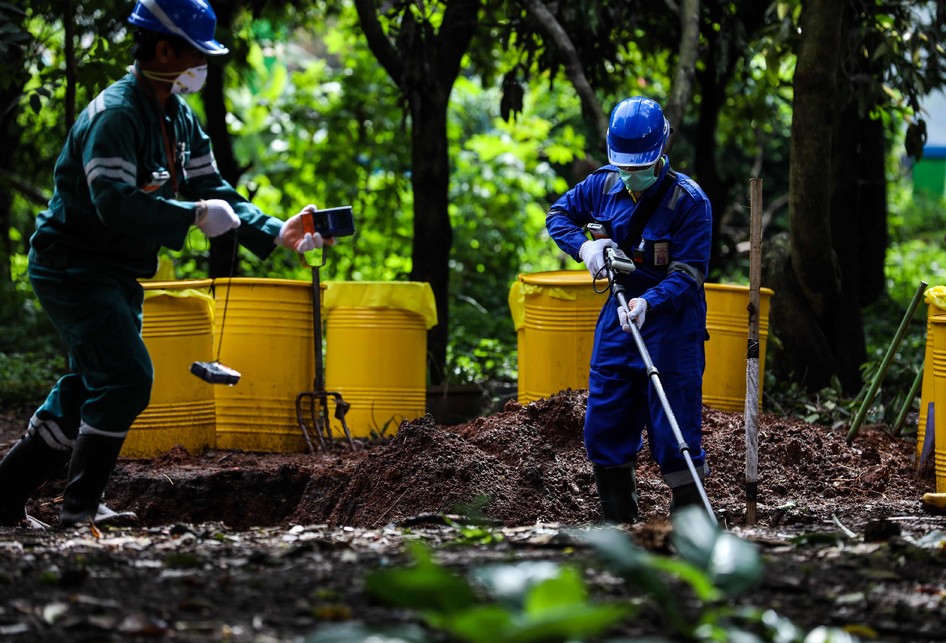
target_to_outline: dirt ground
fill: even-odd
[[[417,619],[384,606],[367,595],[360,582],[372,568],[406,563],[405,541],[419,538],[436,546],[460,539],[457,526],[444,525],[443,515],[482,515],[499,537],[490,545],[436,548],[438,561],[460,572],[485,562],[518,560],[585,561],[592,553],[566,536],[571,528],[593,526],[600,520],[591,467],[585,458],[581,438],[586,392],[569,390],[525,406],[509,401],[502,411],[457,426],[440,426],[430,415],[402,424],[393,440],[357,442],[354,452],[339,442],[334,450],[313,454],[259,454],[214,450],[195,455],[178,448],[155,459],[120,461],[105,495],[111,508],[136,511],[139,522],[119,528],[36,531],[0,528],[0,639],[18,641],[301,641],[326,623],[339,620],[391,625]],[[759,546],[766,567],[762,581],[735,604],[775,610],[806,630],[821,625],[844,627],[866,641],[946,641],[943,614],[946,609],[946,518],[924,511],[920,497],[936,487],[932,473],[916,473],[913,438],[893,439],[879,426],[863,426],[850,446],[843,431],[767,415],[759,417],[759,495],[756,526],[745,526],[745,444],[743,415],[704,408],[704,444],[712,472],[705,487],[722,526]],[[645,449],[638,468],[642,521],[625,529],[637,543],[666,554],[669,493]],[[30,409],[0,412],[0,446],[4,453],[23,431]],[[32,515],[55,523],[62,484],[46,487],[29,507]],[[627,598],[628,591],[582,563],[595,596]],[[668,635],[659,618],[623,624],[608,636]]]

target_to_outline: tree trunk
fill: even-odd
[[[224,92],[225,88],[224,80],[225,64],[209,60],[207,80],[201,95],[205,108],[206,120],[203,126],[211,141],[214,156],[221,176],[231,185],[236,186],[243,171],[238,165],[233,151],[231,138],[226,123],[227,111]],[[208,272],[211,278],[238,276],[239,263],[234,251],[234,241],[229,233],[209,240],[210,245]],[[229,31],[233,18],[234,7],[229,3],[214,3],[217,20],[217,33],[221,30]]]
[[[732,39],[734,33],[755,34],[764,27],[767,3],[741,0],[733,14],[729,5],[719,2],[701,2],[702,15],[699,22],[703,44],[699,49],[702,65],[696,65],[695,78],[699,88],[700,99],[694,138],[694,176],[707,195],[713,207],[713,225],[710,264],[711,272],[719,266],[721,254],[720,230],[725,216],[722,206],[730,201],[730,191],[734,181],[746,189],[749,177],[724,177],[719,171],[717,132],[721,110],[725,107],[730,83],[739,62],[746,55],[743,48],[733,46]]]
[[[845,392],[849,393],[860,389],[860,376],[848,361],[838,357],[850,355],[849,348],[858,342],[856,335],[863,334],[856,306],[852,310],[844,292],[839,258],[832,243],[832,200],[840,150],[838,131],[839,102],[837,76],[840,60],[843,4],[832,0],[805,0],[801,17],[801,31],[794,82],[794,102],[791,139],[789,215],[790,245],[786,266],[778,271],[784,275],[771,312],[772,331],[782,343],[778,370],[802,380],[811,391],[823,388],[837,375]]]
[[[686,106],[690,101],[692,93],[692,87],[699,47],[700,23],[700,0],[682,0],[680,7],[681,34],[678,55],[677,66],[671,89],[671,93],[664,110],[665,116],[677,132],[682,129]],[[672,148],[675,136],[668,141],[668,151]]]
[[[14,188],[10,182],[4,178],[0,180],[0,289],[11,281],[11,269],[10,260],[13,253],[13,247],[10,234],[12,222],[11,212]],[[8,112],[8,117],[0,119],[0,171],[4,176],[13,169],[15,162],[14,156],[19,142],[19,127],[16,122],[16,116],[19,110],[15,108]],[[21,85],[10,90],[0,90],[0,104],[9,105],[11,100],[16,100],[14,94],[19,94],[22,89]]]
[[[720,232],[722,217],[720,206],[727,201],[728,189],[718,171],[716,133],[719,120],[720,106],[722,102],[722,88],[715,72],[711,69],[699,75],[702,99],[699,104],[698,119],[693,141],[695,178],[708,197],[713,208],[711,253],[710,258],[710,271],[719,266],[720,256]]]
[[[206,116],[205,130],[212,142],[214,156],[221,176],[232,185],[236,185],[242,173],[233,152],[231,139],[226,123],[227,112],[224,94],[224,75],[225,67],[221,64],[210,63],[208,67],[207,81],[202,93]],[[237,276],[238,272],[238,262],[233,249],[233,238],[228,234],[209,240],[210,250],[208,272],[212,278]]]
[[[19,102],[23,95],[23,89],[30,76],[25,70],[25,61],[24,48],[11,46],[7,50],[7,59],[2,63],[8,74],[5,84],[0,85],[0,161],[0,293],[11,284],[11,269],[10,260],[14,250],[9,230],[13,224],[12,217],[13,192],[17,189],[16,181],[11,177],[17,173],[15,153],[20,143],[21,129],[17,122],[19,111]],[[26,34],[22,25],[17,26]]]
[[[449,0],[444,3],[443,16],[438,29],[429,21],[415,17],[408,8],[401,14],[399,23],[391,27],[391,33],[386,33],[378,17],[378,8],[372,0],[354,0],[359,20],[371,50],[405,97],[411,115],[412,173],[414,220],[411,280],[429,282],[435,297],[439,323],[428,332],[428,363],[430,384],[440,384],[444,381],[449,324],[449,256],[452,245],[452,230],[449,219],[448,200],[450,178],[446,122],[449,96],[475,29],[481,0]]]
[[[830,213],[831,243],[837,257],[840,280],[840,291],[833,325],[825,326],[825,333],[836,359],[837,372],[845,392],[854,393],[861,387],[860,365],[866,360],[866,348],[858,298],[861,258],[865,252],[861,244],[863,233],[862,228],[871,228],[870,221],[876,211],[875,205],[862,212],[858,206],[861,191],[859,154],[860,132],[862,121],[857,114],[857,105],[839,93],[836,112],[841,115],[837,122],[836,141],[833,147],[831,182],[832,193]]]
[[[859,119],[858,143],[859,187],[857,201],[858,222],[853,229],[857,232],[858,259],[857,304],[862,307],[875,302],[886,290],[885,263],[889,244],[887,207],[886,148],[886,134],[882,120],[863,117]]]
[[[411,280],[429,283],[435,295],[439,323],[428,332],[429,373],[431,382],[436,385],[444,382],[449,322],[449,258],[453,237],[448,213],[449,160],[447,147],[446,108],[449,93],[442,96],[426,95],[419,99],[419,105],[415,106],[412,133],[412,178],[414,198],[414,238],[412,252]]]
[[[63,17],[64,35],[65,77],[64,122],[66,131],[70,130],[76,119],[76,100],[77,66],[75,47],[75,9],[73,0],[65,0],[64,5],[64,13]]]

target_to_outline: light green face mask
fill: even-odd
[[[640,192],[644,191],[656,183],[657,179],[657,165],[636,171],[626,171],[622,169],[618,170],[621,179],[629,191],[636,192]]]

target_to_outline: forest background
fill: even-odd
[[[217,38],[231,47],[230,55],[211,61],[208,85],[189,101],[202,118],[223,175],[267,213],[286,219],[308,203],[354,206],[357,232],[332,250],[322,280],[428,281],[434,290],[441,323],[428,334],[431,384],[477,384],[488,390],[516,379],[516,337],[507,303],[510,285],[524,272],[580,268],[554,245],[543,228],[549,203],[606,159],[602,142],[609,110],[620,98],[639,93],[660,100],[674,127],[670,162],[702,184],[714,206],[714,247],[710,282],[747,283],[748,179],[764,178],[764,285],[773,289],[764,401],[767,409],[827,423],[844,422],[877,367],[922,279],[933,285],[946,282],[944,195],[914,193],[909,168],[922,157],[927,119],[922,99],[945,84],[946,9],[943,1],[801,0],[774,2],[705,0],[546,2],[539,0],[458,0],[422,2],[228,0],[211,2],[218,17]],[[0,403],[35,403],[65,367],[65,357],[25,278],[26,253],[36,214],[52,194],[52,168],[75,116],[103,88],[124,74],[131,59],[127,17],[134,3],[114,0],[0,3]],[[238,275],[310,279],[291,253],[275,253],[264,262],[242,252],[234,267],[229,254],[193,231],[183,252],[164,252],[179,278]],[[926,320],[923,308],[911,325],[877,398],[872,417],[888,417],[900,408],[923,360]]]

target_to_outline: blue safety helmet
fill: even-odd
[[[655,101],[646,97],[635,96],[621,101],[612,111],[607,135],[608,159],[611,164],[624,167],[645,167],[653,164],[660,158],[671,131],[670,125],[664,116],[660,105]]]
[[[229,49],[214,39],[216,16],[210,5],[204,0],[138,0],[128,20],[130,24],[143,29],[173,35],[181,38],[206,55],[222,55],[228,53]]]

